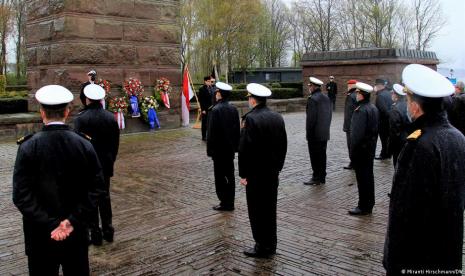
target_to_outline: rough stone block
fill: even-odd
[[[52,29],[53,21],[47,21],[36,24],[27,26],[28,39],[28,43],[38,43],[36,42],[51,40],[52,38]]]
[[[50,46],[42,46],[37,48],[37,64],[40,65],[49,65],[51,61],[51,53]]]
[[[95,22],[95,38],[99,39],[112,40],[122,40],[123,36],[123,26],[121,22],[113,20],[101,19],[97,19]]]
[[[180,53],[178,48],[160,47],[138,47],[137,50],[138,63],[146,65],[179,65],[180,61]]]
[[[65,22],[65,32],[64,36],[67,38],[94,38],[95,29],[95,22],[93,19],[74,17],[66,17]]]
[[[135,46],[123,45],[109,45],[105,47],[104,47],[106,52],[104,54],[104,59],[105,59],[104,63],[111,64],[127,65],[131,65],[135,64],[136,60],[136,51]]]
[[[173,26],[165,25],[148,24],[144,24],[124,23],[124,40],[127,41],[152,42],[165,43],[179,43],[180,41],[179,28]]]
[[[64,37],[65,25],[65,19],[66,18],[63,17],[53,20],[53,24],[52,35],[54,39],[60,39]]]
[[[105,12],[105,2],[103,1],[85,0],[60,0],[65,2],[65,7],[66,11],[71,12],[75,12],[91,14],[104,14]],[[112,1],[117,3],[121,1]]]
[[[27,49],[27,62],[28,66],[36,66],[37,64],[37,52],[35,47],[31,47]]]
[[[134,0],[117,0],[119,1],[111,0],[107,0],[103,1],[105,4],[105,15],[119,16],[122,17],[132,17],[134,14]]]

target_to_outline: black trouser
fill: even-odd
[[[202,140],[205,140],[207,136],[206,137],[208,125],[208,112],[205,113],[207,114],[202,114],[201,117],[201,128],[202,136]]]
[[[358,207],[363,211],[372,211],[375,201],[374,185],[373,162],[373,158],[364,158],[353,160],[353,166],[355,171],[357,182],[358,192],[359,196]]]
[[[326,176],[326,169],[327,157],[326,153],[327,147],[327,141],[308,141],[308,147],[313,174],[313,179],[324,183]]]
[[[101,223],[103,231],[108,231],[112,224],[112,213],[110,193],[110,176],[104,176],[104,189],[105,193],[99,197],[96,210],[92,215],[92,221],[90,226],[91,230],[96,230],[99,226],[99,213],[100,215]]]
[[[34,276],[45,276],[59,275],[59,267],[62,266],[63,274],[65,276],[71,275],[82,276],[89,275],[88,244],[86,229],[83,234],[81,229],[79,232],[75,230],[65,241],[54,241],[47,237],[48,239],[47,245],[42,248],[37,248],[28,253],[28,261],[29,275]]]
[[[336,103],[336,98],[334,97],[335,98],[330,98],[330,100],[332,105],[332,109],[334,112],[336,108],[335,101]]]
[[[256,249],[260,251],[275,251],[277,243],[276,220],[277,195],[279,182],[278,177],[278,173],[272,172],[267,176],[247,178],[246,194],[249,218],[251,226],[253,237],[256,243]]]
[[[352,160],[350,150],[350,145],[351,141],[350,136],[351,135],[349,130],[348,132],[347,130],[346,135],[346,141],[349,155],[350,163],[351,166],[352,164]]]
[[[388,144],[389,134],[390,136],[389,130],[390,126],[389,125],[389,121],[386,119],[382,119],[380,120],[379,131],[379,135],[381,142],[382,147],[380,155],[380,157],[385,158],[387,158],[391,156],[391,154],[389,151]]]
[[[214,168],[214,172],[216,192],[221,206],[226,207],[234,207],[235,192],[234,159],[232,158],[213,158]]]

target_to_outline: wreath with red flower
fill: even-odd
[[[95,83],[100,86],[105,90],[106,94],[105,93],[105,98],[108,98],[110,96],[111,92],[111,83],[109,81],[100,79]]]
[[[169,97],[170,93],[172,92],[172,88],[168,79],[164,77],[159,78],[161,79],[157,79],[155,87],[155,97],[168,108],[170,108]]]
[[[135,96],[139,99],[143,96],[144,88],[140,80],[133,78],[129,78],[129,80],[125,80],[123,84],[123,87],[128,97]]]
[[[121,112],[126,113],[129,105],[126,97],[122,96],[118,97],[117,95],[117,97],[113,97],[109,98],[108,105],[108,110],[114,113],[115,112]]]

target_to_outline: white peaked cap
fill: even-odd
[[[357,82],[355,86],[356,88],[357,89],[358,89],[366,93],[371,93],[373,91],[373,87],[372,86],[362,82]]]
[[[309,81],[312,83],[320,86],[323,85],[323,82],[320,80],[314,77],[309,77]]]
[[[399,95],[404,96],[407,94],[404,91],[404,86],[401,85],[396,83],[396,84],[393,85],[393,90]]]
[[[106,93],[105,94],[105,90],[99,85],[94,84],[90,84],[84,87],[84,95],[88,98],[92,100],[100,100],[104,98]]]
[[[217,88],[224,91],[230,91],[232,90],[232,86],[229,85],[229,84],[222,82],[216,82],[216,88]]]
[[[58,85],[48,85],[41,88],[35,93],[35,97],[38,102],[45,105],[58,105],[68,103],[72,101],[74,97],[72,93],[66,88],[62,86]]]
[[[432,69],[423,65],[417,64],[410,64],[403,69],[402,75],[402,79],[408,91],[409,91],[420,96],[431,98],[439,98],[448,96],[452,95],[455,91],[454,85],[445,77],[439,73]]]
[[[270,89],[262,85],[255,83],[249,83],[246,88],[249,93],[254,96],[263,97],[267,97],[271,95],[272,93]]]

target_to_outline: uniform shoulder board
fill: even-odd
[[[419,138],[422,134],[422,133],[421,129],[418,129],[416,130],[410,134],[407,138],[409,140],[415,140]]]
[[[354,111],[358,111],[359,110],[361,106],[357,106]]]
[[[17,144],[20,145],[24,142],[31,138],[34,134],[29,134],[27,135],[22,137],[17,140]]]
[[[211,111],[214,107],[216,105],[210,105],[212,106],[208,107],[208,110]]]
[[[91,141],[93,139],[91,137],[84,133],[76,131],[76,133],[87,140]]]

